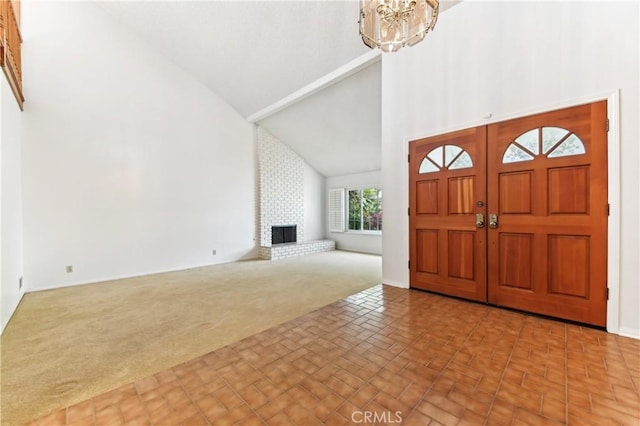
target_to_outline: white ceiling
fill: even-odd
[[[358,38],[358,1],[153,1],[115,1],[101,3],[103,8],[184,69],[190,72],[230,104],[245,118],[279,100],[370,50]]]
[[[102,8],[168,58],[197,78],[246,118],[258,113],[370,51],[362,42],[358,34],[359,1],[355,0],[341,1],[278,1],[274,0],[252,1],[114,1],[98,3]],[[327,177],[380,169],[380,66],[379,62],[262,119],[259,123],[304,158],[307,163]],[[441,3],[441,10],[457,2]]]
[[[372,65],[345,79],[293,105],[258,122],[280,140],[284,141],[313,167],[324,176],[337,176],[381,169],[381,125],[381,111],[380,107],[381,89],[380,81],[381,65],[379,60]]]

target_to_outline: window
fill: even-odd
[[[456,145],[445,145],[443,150],[442,146],[437,147],[430,151],[420,164],[419,173],[422,174],[426,173],[437,172],[445,167],[450,170],[472,168],[473,166],[473,162],[470,155],[460,147]]]
[[[348,231],[382,232],[382,190],[378,188],[364,188],[362,189],[351,189],[347,191],[348,205]]]
[[[557,127],[543,127],[532,129],[518,136],[506,149],[502,159],[503,164],[534,160],[535,156],[542,154],[550,158],[578,155],[585,154],[585,146],[579,137],[568,130]]]

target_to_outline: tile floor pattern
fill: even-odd
[[[36,420],[31,424],[104,425],[134,424],[145,425],[233,425],[395,424],[412,425],[608,424],[640,425],[640,341],[590,329],[421,292],[379,285],[289,322],[177,366]]]

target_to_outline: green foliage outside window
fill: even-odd
[[[382,190],[375,188],[365,188],[367,189],[348,190],[348,201],[349,205],[348,218],[348,229],[360,231],[382,231]]]

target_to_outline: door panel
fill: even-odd
[[[605,101],[526,117],[410,142],[410,281],[411,287],[601,326],[606,325],[607,187],[606,105]],[[476,227],[477,214],[484,215],[484,227]]]
[[[417,252],[425,255],[417,257],[416,266],[417,272],[437,275],[439,273],[438,264],[438,230],[421,229],[416,232],[417,240]]]
[[[416,183],[416,197],[417,201],[416,210],[417,214],[425,214],[438,215],[438,190],[439,180],[429,180],[427,181],[420,181]]]
[[[489,278],[488,299],[490,303],[542,314],[603,326],[606,321],[607,158],[606,141],[606,102],[600,102],[488,125],[488,213],[498,213],[498,228],[488,230],[488,268]]]
[[[486,145],[486,129],[481,127],[417,141],[410,143],[410,202],[411,286],[417,288],[486,302],[486,228],[476,228],[475,213],[483,213],[486,200],[486,172],[485,167]],[[483,203],[482,207],[476,206],[478,201]]]
[[[465,280],[474,281],[476,277],[474,272],[475,250],[475,237],[476,231],[448,230],[448,278],[456,278]],[[469,283],[472,285],[475,283]]]
[[[549,292],[553,294],[579,297],[585,299],[589,297],[589,267],[590,238],[586,236],[553,235],[548,237],[549,245]],[[566,262],[569,253],[572,260]]]
[[[501,286],[512,287],[529,291],[533,290],[533,234],[528,234],[502,233],[500,236],[500,251],[499,255],[507,261],[500,263],[499,282]]]
[[[499,180],[500,200],[499,209],[499,215],[510,214],[532,214],[533,196],[533,171],[528,171],[522,171],[506,173],[500,175]]]
[[[549,183],[548,187],[549,195],[549,214],[580,214],[589,215],[589,209],[590,194],[589,187],[589,166],[577,166],[575,167],[556,168],[549,170]]]

